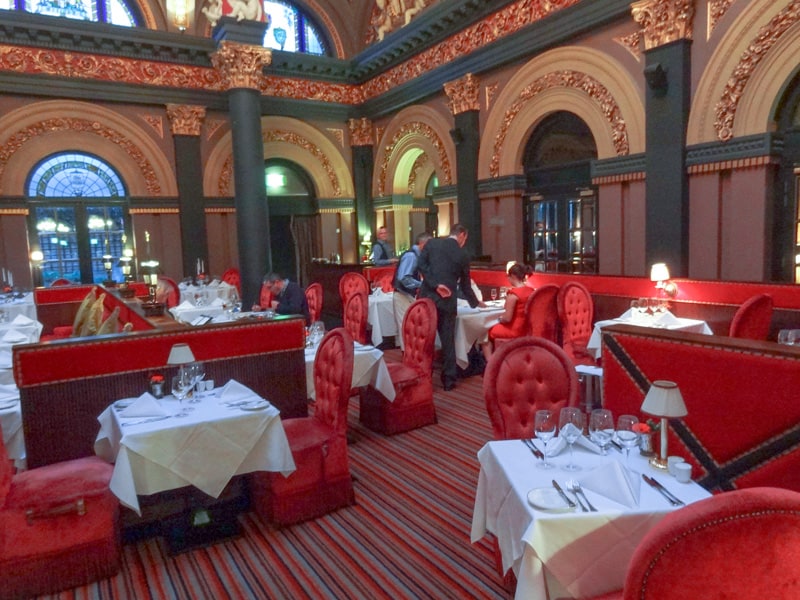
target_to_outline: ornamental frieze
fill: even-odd
[[[410,173],[408,185],[408,194],[413,197],[416,190],[416,186],[419,176],[421,170],[426,167],[429,161],[428,154],[422,153],[416,159]]]
[[[378,190],[378,196],[385,196],[386,180],[389,162],[397,145],[407,137],[417,135],[423,137],[432,144],[438,157],[438,164],[441,165],[440,185],[450,185],[452,181],[452,170],[442,141],[433,128],[424,123],[415,121],[406,124],[398,130],[384,150],[380,171]]]
[[[578,90],[586,94],[598,105],[611,129],[614,148],[618,156],[627,155],[629,151],[629,144],[626,124],[622,117],[620,108],[608,89],[593,77],[585,73],[568,70],[563,70],[550,73],[538,79],[527,86],[522,90],[515,101],[506,111],[499,131],[495,138],[492,158],[490,164],[490,172],[493,177],[499,177],[499,169],[500,157],[507,135],[510,130],[515,119],[524,107],[539,94],[547,90],[557,88],[570,88]]]
[[[359,87],[345,84],[340,84],[286,77],[264,76],[258,88],[263,96],[312,100],[353,105],[359,104],[365,101]]]
[[[84,132],[99,136],[120,147],[137,165],[145,182],[148,194],[153,196],[161,194],[161,188],[151,164],[139,147],[122,133],[98,122],[86,119],[72,118],[53,118],[44,120],[11,134],[0,147],[0,180],[10,158],[16,152],[25,144],[40,136],[62,131],[73,132]]]
[[[633,20],[641,26],[644,40],[645,50],[655,48],[682,39],[692,39],[694,14],[695,14],[694,0],[641,0],[631,5]]]
[[[480,86],[478,78],[470,72],[460,79],[444,84],[444,90],[449,99],[449,109],[454,116],[464,112],[480,110],[479,97]]]
[[[720,140],[727,141],[733,137],[733,129],[736,112],[744,90],[755,69],[764,58],[790,27],[794,26],[800,19],[800,0],[794,0],[772,18],[768,23],[761,27],[756,37],[742,54],[739,61],[725,87],[720,100],[715,107],[715,113],[716,119],[714,125]]]
[[[269,130],[262,133],[263,143],[276,142],[284,142],[298,147],[310,154],[320,163],[328,178],[335,197],[341,197],[342,191],[335,170],[328,157],[318,146],[299,134],[292,132],[277,130]],[[218,195],[223,196],[230,195],[233,169],[233,157],[231,153],[223,165],[218,183]]]
[[[167,104],[166,108],[171,127],[171,131],[173,135],[199,136],[206,111],[205,107],[193,105]]]

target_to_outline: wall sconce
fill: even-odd
[[[678,290],[677,284],[671,281],[669,271],[667,265],[664,263],[656,263],[651,266],[650,279],[657,284],[655,287],[667,296],[671,298],[675,298],[677,294]]]
[[[157,269],[160,263],[156,260],[150,260],[142,262],[140,266],[143,270],[143,277],[144,281],[148,286],[148,303],[155,304],[156,300],[156,292],[158,281]]]
[[[108,254],[102,255],[103,267],[106,272],[107,278],[104,283],[107,285],[111,285],[115,284],[112,278],[113,261],[113,257]]]
[[[130,279],[132,268],[131,261],[132,263],[132,258],[127,256],[121,256],[118,264],[122,272],[124,281],[129,281]]]
[[[668,465],[668,441],[667,434],[668,418],[673,418],[686,416],[688,412],[677,384],[670,381],[654,380],[640,408],[645,413],[661,417],[660,432],[660,456],[653,457],[650,461],[651,466],[661,469],[666,469]]]

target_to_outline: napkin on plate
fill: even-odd
[[[10,351],[0,351],[0,369],[8,369],[12,368],[12,356]]]
[[[233,379],[231,379],[222,387],[218,393],[219,398],[221,403],[229,403],[244,400],[250,398],[257,397],[257,394],[253,390]]]
[[[170,414],[161,407],[155,397],[147,391],[140,396],[129,406],[119,412],[119,417],[135,417],[166,416]]]
[[[22,314],[18,314],[11,322],[12,325],[18,325],[16,326],[25,325],[29,325],[35,323],[35,321],[27,316]]]
[[[11,329],[4,334],[0,340],[6,343],[13,344],[23,343],[27,343],[29,340],[28,336],[23,333],[13,329]]]
[[[638,475],[617,461],[612,461],[595,469],[580,479],[579,482],[583,487],[600,494],[618,503],[631,508],[639,505],[641,481]]]

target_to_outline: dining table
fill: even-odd
[[[385,337],[392,337],[397,335],[397,325],[394,316],[393,300],[394,292],[383,292],[380,288],[376,288],[368,297],[368,322],[372,330],[372,334],[371,339],[374,346],[380,345]]]
[[[199,286],[192,283],[182,282],[178,285],[180,293],[180,303],[187,302],[197,305],[198,301],[204,305],[208,305],[216,299],[220,299],[226,303],[234,303],[238,298],[238,293],[236,287],[223,281],[214,280],[209,283]]]
[[[279,472],[287,476],[296,469],[278,409],[249,389],[232,380],[224,386],[194,396],[191,403],[187,398],[181,401],[171,395],[156,399],[146,393],[137,398],[120,399],[111,403],[98,417],[100,428],[94,444],[95,453],[114,465],[110,488],[122,504],[142,515],[138,497],[188,486],[194,486],[214,498],[218,497],[233,476],[258,471]],[[234,395],[225,390],[238,390]]]
[[[20,394],[13,377],[12,360],[12,355],[10,351],[0,349],[0,427],[2,431],[3,441],[9,459],[13,461],[15,467],[20,471],[26,467],[26,456],[20,399]]]
[[[665,516],[683,506],[710,496],[709,492],[694,482],[680,483],[666,472],[650,466],[647,459],[635,450],[627,461],[623,454],[612,447],[606,455],[596,452],[597,447],[583,437],[580,443],[576,443],[572,461],[581,470],[569,471],[564,468],[571,462],[569,451],[565,448],[547,460],[555,467],[546,470],[524,441],[519,439],[487,442],[478,453],[480,468],[473,514],[471,537],[473,544],[490,532],[496,537],[504,573],[511,568],[517,577],[516,599],[539,600],[590,597],[622,589],[630,558],[645,534]],[[586,499],[597,511],[582,511],[569,487],[570,480],[580,482]],[[643,480],[643,475],[654,479],[684,504],[677,506]],[[554,487],[554,480],[574,505],[570,507]]]
[[[587,344],[588,351],[596,358],[600,358],[602,347],[602,328],[613,324],[624,324],[678,331],[684,331],[710,335],[714,333],[705,321],[696,319],[677,317],[667,310],[659,313],[642,313],[632,308],[616,318],[598,321],[594,325],[592,334]]]
[[[354,341],[354,359],[353,374],[351,380],[351,389],[371,385],[380,392],[390,401],[394,401],[397,394],[381,350],[371,345],[363,345]],[[315,390],[313,372],[313,367],[318,345],[313,345],[305,348],[306,383],[307,391],[307,398],[315,399]]]
[[[20,292],[10,295],[0,296],[0,321],[5,322],[9,322],[19,315],[22,315],[33,320],[37,320],[37,313],[32,292]]]
[[[459,300],[457,310],[456,327],[454,340],[456,352],[456,364],[464,370],[469,366],[469,352],[473,345],[488,342],[488,329],[498,322],[498,318],[504,311],[504,300],[486,301],[486,307],[471,308],[466,301]]]
[[[224,316],[228,310],[229,306],[218,298],[213,300],[209,304],[198,306],[188,301],[181,302],[179,305],[169,309],[170,314],[178,321],[191,325],[199,325],[206,324],[218,317]]]

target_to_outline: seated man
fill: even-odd
[[[272,295],[272,308],[279,314],[292,314],[303,315],[308,325],[310,321],[310,316],[309,309],[305,293],[302,287],[298,284],[282,277],[276,273],[269,273],[263,280],[264,284],[270,291]],[[266,308],[259,305],[254,305],[252,310],[257,311]]]

